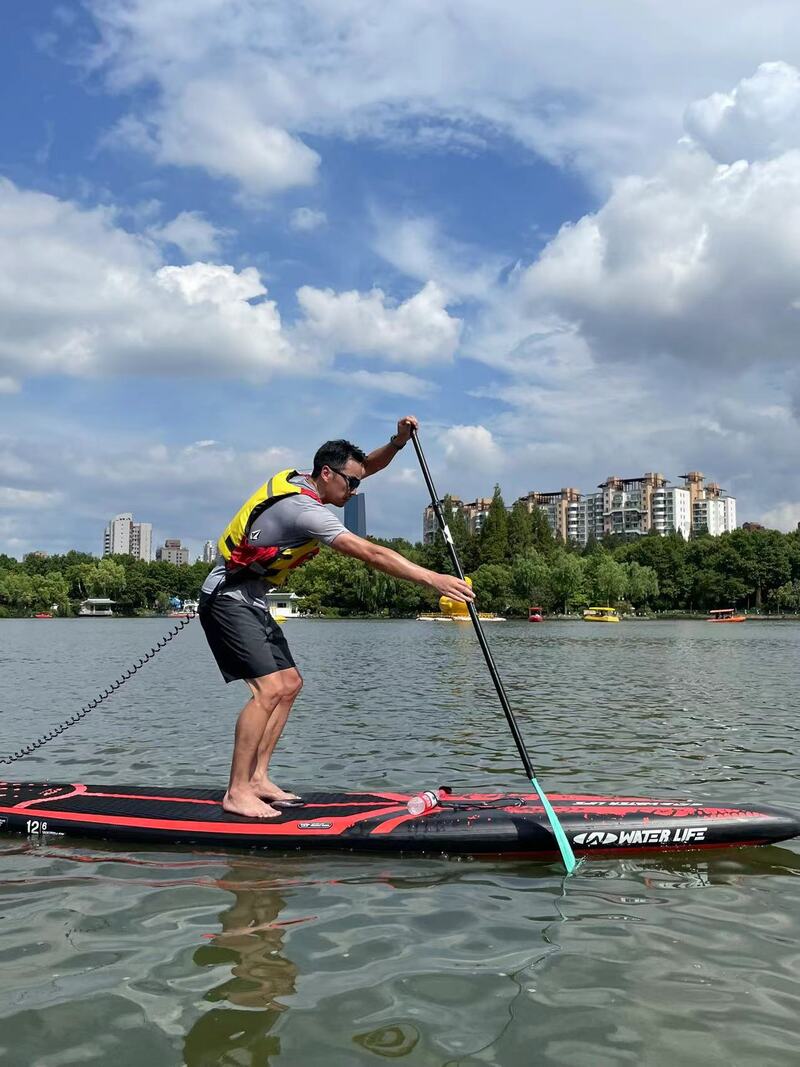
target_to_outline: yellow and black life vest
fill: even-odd
[[[276,474],[266,482],[245,502],[225,529],[218,542],[218,549],[226,562],[226,570],[229,576],[240,574],[244,577],[245,569],[253,575],[264,578],[269,584],[276,586],[282,585],[288,576],[289,571],[310,559],[319,552],[319,541],[312,539],[296,547],[288,548],[277,545],[253,545],[248,543],[248,535],[254,520],[276,501],[295,494],[303,494],[311,497],[322,505],[319,496],[308,488],[290,483],[289,479],[298,475],[297,471],[290,469]]]

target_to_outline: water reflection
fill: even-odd
[[[220,914],[221,932],[208,936],[208,942],[194,951],[193,961],[200,969],[226,967],[230,975],[224,981],[206,992],[204,999],[218,1006],[204,1012],[187,1033],[183,1049],[186,1067],[214,1067],[221,1063],[264,1065],[280,1053],[280,1040],[272,1031],[286,1007],[285,999],[295,992],[299,968],[285,955],[285,927],[307,921],[301,918],[280,920],[288,902],[285,890],[274,888],[274,880],[254,880],[254,864],[250,862],[231,866],[214,884],[234,896],[233,903]],[[292,874],[283,868],[283,881]]]

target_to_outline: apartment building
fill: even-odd
[[[569,503],[567,523],[567,539],[583,546],[591,539],[600,540],[603,536],[604,528],[603,505],[603,495],[599,493],[592,493],[581,496],[579,493],[579,499]]]
[[[603,533],[624,536],[636,536],[649,533],[652,522],[652,508],[653,494],[667,485],[667,479],[659,473],[649,472],[639,477],[633,478],[621,478],[615,475],[610,476],[597,487],[602,494],[603,510]]]
[[[149,562],[151,558],[152,524],[148,523],[135,523],[131,513],[123,513],[114,517],[106,526],[103,537],[103,556],[116,554],[129,555],[141,560]]]
[[[474,501],[467,503],[455,496],[451,496],[450,500],[454,509],[464,517],[468,531],[474,535],[479,534],[487,515],[493,498],[478,498]],[[423,543],[428,544],[432,543],[438,530],[438,523],[432,505],[428,505],[423,511]],[[444,506],[443,498],[439,503]]]
[[[736,529],[736,500],[725,493],[715,481],[705,485],[703,472],[691,471],[681,476],[690,495],[690,503],[692,515],[692,528],[697,532],[706,531],[712,536],[716,536]]]
[[[156,548],[156,560],[183,566],[189,564],[189,549],[182,546],[180,539],[166,539],[164,545]]]
[[[554,534],[563,540],[567,540],[569,536],[570,516],[570,506],[581,502],[581,493],[574,487],[565,487],[558,491],[546,492],[531,491],[525,496],[519,498],[517,502],[522,503],[531,514],[536,507],[544,513]]]
[[[217,547],[215,542],[210,540],[206,540],[203,547],[202,558],[202,562],[208,564],[213,564],[216,558],[217,552]]]
[[[652,513],[651,518],[651,526],[661,535],[666,535],[672,532],[680,532],[685,539],[689,538],[692,526],[692,511],[689,491],[685,488],[669,486],[662,486],[653,492],[651,500]]]
[[[707,531],[713,536],[736,529],[736,501],[714,482],[706,483],[702,472],[692,471],[679,477],[685,480],[683,486],[670,485],[663,474],[651,471],[632,479],[611,475],[593,493],[583,494],[573,486],[550,492],[532,491],[517,500],[531,512],[537,507],[545,515],[555,536],[585,546],[590,539],[600,540],[608,534],[636,539],[653,531],[663,536],[677,531],[687,540],[692,532]],[[490,498],[480,498],[469,505],[453,496],[453,504],[464,514],[471,532],[479,532],[491,502]],[[437,527],[433,507],[425,508],[422,537],[427,544],[433,540]]]

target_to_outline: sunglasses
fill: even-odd
[[[346,482],[351,493],[356,491],[361,483],[361,478],[354,476],[345,474],[336,468],[329,466],[329,469],[343,477]]]

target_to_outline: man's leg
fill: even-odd
[[[274,677],[283,676],[285,695],[276,706],[269,719],[259,744],[251,775],[250,784],[257,796],[269,801],[282,801],[298,799],[296,795],[287,792],[273,782],[269,776],[269,762],[284,728],[293,704],[303,685],[302,677],[294,667],[279,672]]]
[[[250,817],[270,818],[278,815],[279,811],[266,804],[256,793],[251,783],[260,743],[277,708],[292,690],[284,677],[289,671],[279,671],[272,674],[246,681],[253,695],[241,712],[237,721],[229,786],[222,803],[223,808],[229,812]]]

